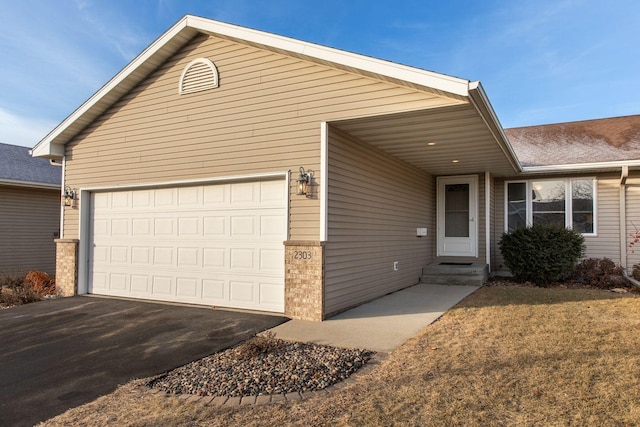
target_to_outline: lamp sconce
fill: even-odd
[[[64,200],[64,205],[67,206],[72,207],[76,207],[77,195],[77,190],[73,189],[69,188],[71,187],[66,186],[62,195],[62,196]]]
[[[304,195],[307,197],[311,197],[311,187],[310,189],[311,181],[311,174],[305,171],[303,167],[299,167],[299,176],[297,180],[297,195]]]

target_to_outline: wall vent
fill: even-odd
[[[179,93],[184,94],[193,93],[215,88],[219,86],[219,79],[218,72],[213,62],[205,58],[197,58],[190,62],[184,69],[179,82]]]

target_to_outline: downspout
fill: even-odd
[[[62,200],[64,195],[65,187],[66,165],[66,155],[62,159],[62,168],[61,185],[61,189],[60,200]],[[59,238],[62,239],[64,238],[64,225],[65,205],[61,201],[60,206],[60,227]]]
[[[619,213],[620,235],[620,265],[624,276],[627,281],[633,285],[640,288],[640,282],[629,276],[627,270],[627,246],[626,241],[627,237],[626,220],[626,183],[628,176],[628,166],[622,166],[621,171],[619,194]]]

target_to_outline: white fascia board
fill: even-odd
[[[591,171],[606,170],[610,169],[617,170],[623,167],[640,167],[640,160],[633,160],[629,161],[620,161],[600,162],[573,164],[550,165],[542,166],[523,167],[523,172],[528,174],[562,172],[583,171]]]
[[[202,31],[231,37],[322,60],[335,63],[365,71],[398,79],[450,93],[462,96],[468,96],[468,80],[458,78],[366,56],[269,33],[194,16],[186,15],[187,25]]]
[[[516,172],[522,172],[523,168],[514,150],[504,132],[504,130],[498,118],[480,81],[469,82],[469,98],[472,104],[486,123],[490,131],[493,132],[488,122],[490,121],[498,131],[494,136],[501,149]],[[480,111],[481,107],[485,110],[489,117],[487,117]]]
[[[41,183],[25,181],[4,179],[0,179],[0,185],[5,185],[9,186],[22,187],[44,189],[60,189],[62,185],[55,184]]]

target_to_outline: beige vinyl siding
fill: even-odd
[[[592,175],[552,176],[544,176],[509,178],[508,181],[516,180],[558,178],[559,179],[589,177],[596,176],[597,183],[596,202],[597,213],[596,236],[585,236],[586,257],[600,258],[605,257],[612,259],[616,263],[620,263],[620,249],[619,238],[620,234],[619,221],[619,176],[615,174],[606,174]],[[495,257],[495,264],[498,270],[507,271],[498,243],[505,229],[505,180],[498,180],[496,184],[496,200],[495,204],[496,220],[494,225]]]
[[[331,129],[328,156],[329,183],[328,194],[328,240],[325,247],[325,316],[418,282],[422,267],[433,258],[433,238],[416,238],[416,227],[427,227],[432,230],[435,210],[433,177],[413,167],[338,130]],[[393,271],[393,264],[397,260],[399,264],[399,271]]]
[[[505,181],[499,178],[495,180],[494,196],[494,205],[495,219],[492,225],[493,234],[492,243],[493,247],[492,262],[492,271],[506,271],[508,270],[504,264],[504,259],[499,247],[499,242],[505,230],[505,219],[504,215],[505,211]]]
[[[43,271],[51,275],[55,275],[55,234],[59,232],[60,190],[53,190],[18,187],[0,186],[0,244],[0,274],[11,273],[20,273],[35,270]]]
[[[315,171],[316,180],[320,181],[320,122],[325,121],[428,108],[461,103],[458,99],[448,98],[363,76],[236,42],[213,37],[198,36],[130,92],[68,144],[65,183],[73,188],[112,186],[284,172],[290,170],[295,180],[299,166]],[[317,240],[319,236],[319,198],[310,199],[293,195],[290,201],[290,240]],[[184,67],[192,60],[199,57],[211,58],[220,73],[220,88],[186,95],[178,95],[178,83]],[[65,238],[78,237],[78,209],[67,209],[65,216]]]
[[[496,268],[495,260],[496,256],[496,250],[495,239],[493,239],[493,228],[496,222],[496,210],[495,206],[496,194],[496,181],[494,176],[490,175],[489,179],[490,183],[489,213],[489,219],[490,223],[489,227],[490,239],[489,251],[490,273],[497,269]],[[485,230],[485,246],[486,244],[486,227],[483,223]],[[485,259],[486,261],[486,254]],[[484,204],[483,207],[484,210]]]
[[[620,263],[620,205],[619,201],[620,185],[619,186],[620,178],[619,174],[601,175],[597,177],[597,192],[596,196],[597,204],[597,236],[593,237],[585,237],[586,257],[600,258],[605,257],[612,259],[616,263]]]
[[[485,263],[486,259],[486,242],[485,235],[486,237],[485,220],[486,216],[485,211],[485,184],[484,173],[480,174],[477,174],[478,189],[477,204],[478,221],[476,223],[477,229],[478,253],[477,257],[445,256],[441,256],[437,257],[436,262],[462,262]]]

